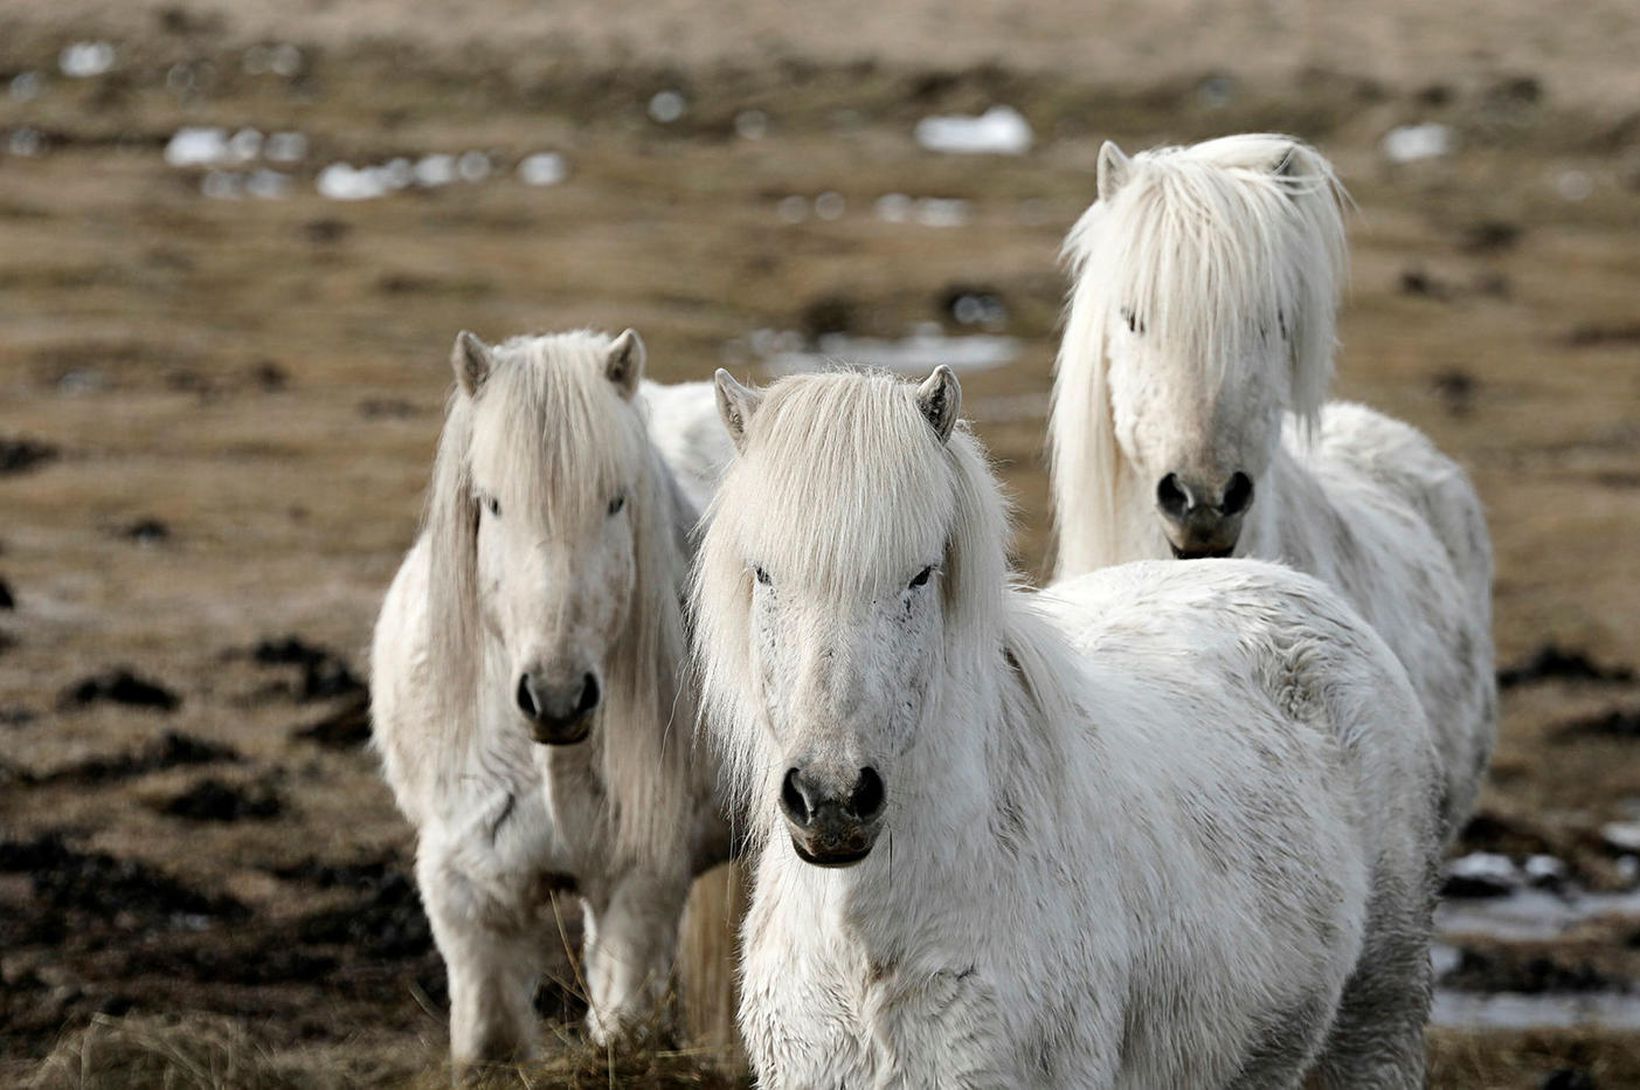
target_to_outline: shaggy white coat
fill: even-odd
[[[641,382],[644,347],[630,330],[619,339],[588,333],[518,338],[492,348],[463,333],[453,356],[457,374],[430,487],[425,528],[392,583],[377,623],[372,654],[374,740],[399,806],[418,829],[416,879],[450,977],[452,1054],[457,1063],[527,1057],[538,1051],[538,1020],[530,1004],[546,953],[561,944],[557,895],[580,896],[586,933],[580,965],[590,999],[589,1028],[597,1040],[650,1023],[668,989],[680,914],[693,876],[728,855],[727,832],[714,801],[712,763],[691,751],[696,702],[686,676],[681,603],[693,525],[729,443],[694,427],[693,443],[670,437],[682,470],[676,475],[651,441],[648,403],[659,400],[669,413],[654,426],[714,415],[710,384],[669,390]],[[600,676],[604,695],[587,741],[565,746],[535,745],[514,696],[521,669]]]
[[[1448,828],[1454,836],[1472,808],[1495,741],[1497,715],[1491,620],[1492,549],[1479,499],[1465,472],[1413,428],[1359,405],[1325,401],[1333,370],[1336,310],[1347,258],[1340,206],[1343,196],[1329,163],[1312,149],[1285,136],[1247,135],[1127,156],[1107,143],[1099,162],[1099,197],[1068,236],[1064,249],[1074,275],[1066,331],[1059,355],[1049,431],[1060,578],[1127,561],[1170,556],[1170,542],[1157,505],[1158,482],[1168,473],[1217,482],[1240,470],[1253,478],[1254,500],[1243,521],[1234,555],[1281,561],[1317,576],[1343,592],[1394,649],[1410,675],[1438,741]]]
[[[1004,505],[976,440],[953,421],[959,392],[944,368],[918,391],[887,376],[794,376],[756,393],[719,374],[722,411],[742,451],[725,478],[698,556],[694,606],[708,731],[724,759],[759,856],[745,930],[741,1030],[762,1086],[811,1090],[881,1087],[1256,1090],[1296,1087],[1312,1068],[1327,1088],[1421,1088],[1437,814],[1431,737],[1406,673],[1376,633],[1321,582],[1284,568],[1248,561],[1124,565],[1035,595],[1015,589],[1007,565]],[[816,777],[879,772],[887,805],[871,855],[848,869],[815,868],[796,856],[777,803],[785,770],[800,765]]]

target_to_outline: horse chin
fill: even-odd
[[[593,716],[588,714],[568,723],[546,724],[531,722],[529,726],[533,741],[538,744],[548,746],[572,746],[585,741],[591,733]]]
[[[798,858],[809,865],[829,869],[839,869],[851,867],[858,864],[870,855],[873,845],[868,844],[862,848],[814,851],[805,848],[794,835],[792,845]]]
[[[1223,547],[1182,547],[1169,541],[1169,547],[1175,559],[1184,560],[1213,559],[1226,559],[1234,556],[1234,545]]]

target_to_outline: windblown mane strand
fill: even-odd
[[[1074,279],[1050,415],[1053,485],[1058,511],[1094,509],[1075,535],[1061,534],[1061,562],[1082,571],[1114,553],[1121,458],[1112,429],[1107,383],[1109,322],[1131,320],[1149,337],[1160,339],[1183,358],[1201,361],[1209,379],[1260,354],[1248,351],[1253,341],[1284,334],[1290,344],[1291,400],[1287,407],[1306,429],[1314,425],[1332,377],[1338,295],[1345,277],[1347,257],[1341,208],[1346,197],[1327,161],[1310,147],[1288,137],[1261,134],[1230,137],[1185,148],[1163,148],[1139,154],[1129,161],[1129,176],[1111,200],[1094,203],[1071,230],[1062,253]]]
[[[688,737],[671,739],[673,719],[686,725],[693,717],[693,703],[680,688],[686,645],[678,596],[687,565],[677,531],[679,501],[653,448],[639,407],[621,398],[603,372],[611,341],[598,333],[515,338],[495,348],[495,367],[475,398],[453,393],[430,492],[426,527],[432,551],[429,598],[429,662],[455,745],[462,745],[476,727],[482,652],[476,572],[477,503],[471,466],[480,459],[493,477],[503,509],[544,512],[549,525],[574,525],[603,515],[612,496],[625,488],[634,529],[636,582],[628,620],[606,663],[606,693],[590,743],[598,749],[618,850],[629,858],[655,860],[672,856],[690,804]]]

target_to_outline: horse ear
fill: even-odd
[[[762,391],[744,386],[737,382],[726,369],[719,368],[715,373],[716,399],[721,418],[738,451],[744,450],[748,425],[764,396]]]
[[[950,367],[940,364],[916,390],[916,400],[918,408],[934,429],[942,443],[948,440],[959,413],[961,398],[960,384]]]
[[[468,396],[476,395],[489,375],[493,365],[491,349],[480,339],[470,332],[464,330],[458,333],[452,351],[451,363],[459,384]]]
[[[605,365],[605,375],[618,389],[624,397],[630,399],[635,392],[642,377],[646,360],[646,351],[641,339],[635,330],[628,328],[619,335],[612,344]]]
[[[1127,182],[1131,172],[1131,161],[1113,141],[1105,141],[1100,150],[1097,165],[1097,199],[1102,202],[1109,202]]]

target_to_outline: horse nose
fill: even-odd
[[[1205,487],[1198,482],[1187,481],[1175,473],[1168,473],[1158,484],[1156,493],[1158,507],[1169,520],[1182,524],[1194,519],[1232,518],[1242,514],[1251,506],[1254,494],[1253,480],[1245,473],[1237,470],[1216,490]]]
[[[880,775],[874,768],[866,767],[859,770],[854,784],[844,793],[824,784],[800,768],[791,767],[784,777],[780,797],[782,811],[793,826],[801,830],[809,830],[829,819],[860,823],[870,822],[882,813],[886,798],[886,788]]]
[[[598,707],[601,699],[600,686],[595,674],[588,672],[569,684],[552,685],[535,671],[526,671],[520,675],[515,692],[515,700],[520,712],[531,724],[536,741],[546,744],[566,744],[578,741],[585,737],[590,727],[590,713]]]
[[[1238,541],[1243,517],[1253,502],[1254,486],[1251,476],[1241,471],[1235,471],[1216,489],[1192,479],[1188,480],[1177,473],[1168,473],[1158,484],[1156,494],[1158,508],[1167,524],[1168,536],[1175,555],[1181,558],[1191,558],[1230,555]]]

